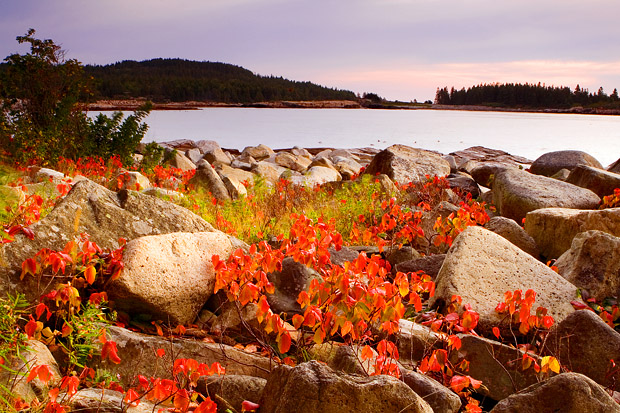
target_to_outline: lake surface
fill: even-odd
[[[338,148],[373,147],[381,149],[396,143],[447,153],[477,145],[498,149],[534,160],[545,152],[572,149],[586,151],[606,166],[620,158],[620,116],[494,112],[422,110],[321,109],[204,108],[200,110],[178,111],[153,111],[146,120],[149,128],[144,142],[163,142],[177,139],[216,140],[221,147],[241,149],[262,143],[274,149],[297,146],[306,147],[333,147]]]

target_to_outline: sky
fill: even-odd
[[[0,0],[0,59],[14,52],[25,53],[29,49],[16,43],[15,37],[34,27],[37,38],[50,38],[66,50],[66,56],[87,64],[105,64],[125,60],[142,60],[160,57],[223,62],[242,66],[258,74],[281,76],[293,80],[308,81],[357,93],[372,92],[391,100],[433,100],[437,87],[467,87],[483,83],[540,83],[574,88],[577,84],[595,93],[601,85],[608,95],[620,84],[620,1],[614,0],[225,0]]]

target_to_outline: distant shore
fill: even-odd
[[[524,108],[511,108],[484,106],[424,104],[393,102],[379,103],[366,101],[362,102],[353,100],[329,100],[327,101],[290,101],[260,102],[247,104],[239,103],[205,102],[196,101],[157,103],[153,103],[153,110],[195,110],[212,107],[274,108],[332,109],[364,109],[409,110],[447,110],[470,111],[503,112],[541,113],[576,114],[611,115],[620,115],[620,110],[616,109],[591,108],[575,107],[567,109],[544,108],[540,109]],[[101,100],[87,105],[88,110],[95,111],[132,111],[144,104],[146,100],[136,99],[129,100]]]

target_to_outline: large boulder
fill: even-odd
[[[528,213],[525,222],[525,230],[532,236],[540,250],[541,254],[548,259],[557,258],[571,247],[573,238],[579,233],[591,230],[599,230],[620,237],[620,208],[614,208],[599,210],[580,210],[561,208],[545,208]]]
[[[534,240],[526,231],[513,220],[505,217],[492,217],[485,225],[486,228],[505,238],[518,247],[529,254],[537,258],[539,257],[538,249]]]
[[[326,167],[318,166],[313,166],[307,170],[303,178],[303,183],[305,186],[312,187],[324,184],[328,182],[335,182],[343,180],[340,173],[335,170]]]
[[[226,374],[232,374],[247,375],[266,379],[273,367],[271,359],[240,350],[222,343],[211,343],[197,340],[167,337],[162,337],[137,333],[117,326],[108,326],[106,336],[108,340],[113,341],[117,344],[118,354],[121,361],[118,365],[109,361],[100,359],[101,350],[95,350],[90,367],[104,369],[114,376],[119,378],[121,385],[126,386],[130,384],[138,374],[147,377],[159,377],[163,379],[171,379],[174,360],[180,358],[188,358],[210,365],[215,362],[220,363],[226,370]],[[155,352],[159,349],[163,349],[166,354],[160,358]]]
[[[575,373],[564,373],[553,377],[546,381],[534,384],[518,394],[513,395],[501,401],[492,409],[490,413],[529,413],[552,412],[575,413],[609,413],[620,412],[620,406],[605,391],[601,386],[581,374]]]
[[[42,293],[34,277],[26,277],[23,281],[19,281],[21,265],[24,260],[33,256],[43,247],[61,251],[67,242],[76,238],[83,233],[89,234],[90,240],[96,243],[102,248],[119,248],[119,238],[124,238],[129,241],[142,236],[179,232],[207,232],[215,230],[209,223],[186,209],[158,198],[133,191],[123,190],[115,193],[89,180],[82,180],[76,184],[63,200],[44,218],[30,227],[36,236],[33,240],[18,234],[14,242],[3,245],[0,251],[0,283],[9,281],[2,291],[8,292],[14,289],[27,293],[29,299],[38,299]]]
[[[533,289],[537,293],[535,306],[542,306],[547,308],[556,321],[561,321],[574,311],[569,301],[576,299],[577,289],[558,274],[502,237],[481,227],[468,227],[455,240],[449,251],[437,277],[435,295],[429,301],[429,306],[442,308],[450,302],[453,295],[461,296],[463,304],[470,304],[480,315],[479,326],[481,330],[490,331],[493,326],[507,327],[506,317],[497,313],[494,308],[504,300],[504,293],[508,291]]]
[[[489,162],[495,162],[507,166],[518,167],[521,165],[527,165],[531,164],[531,160],[520,156],[513,155],[501,150],[493,149],[480,146],[474,146],[462,150],[449,153],[454,157],[459,168],[462,168],[462,165],[468,162],[476,162],[480,163]]]
[[[571,371],[583,374],[604,386],[612,386],[620,380],[620,373],[612,363],[620,360],[620,334],[608,325],[595,313],[589,310],[580,310],[573,313],[560,323],[553,326],[547,338],[546,349],[548,353],[557,357],[561,364]]]
[[[263,144],[259,144],[261,145],[250,147],[245,147],[240,156],[245,157],[251,157],[258,161],[268,158],[276,153],[270,148]]]
[[[601,231],[593,230],[578,234],[573,240],[571,248],[559,257],[555,264],[560,274],[570,282],[579,288],[588,296],[601,301],[608,297],[620,297],[620,238],[614,236]]]
[[[508,168],[514,169],[518,169],[518,168],[510,166],[495,162],[485,162],[483,163],[477,163],[473,165],[468,172],[476,182],[480,185],[491,189],[494,177],[501,171]]]
[[[399,361],[406,367],[413,369],[441,339],[438,333],[432,331],[429,327],[404,319],[400,319],[398,332],[395,333],[395,339],[400,357]]]
[[[213,197],[219,201],[225,201],[231,199],[227,189],[222,180],[213,167],[207,163],[202,163],[198,167],[194,176],[190,179],[188,183],[195,186],[197,188],[202,188],[206,191],[211,193]]]
[[[311,361],[292,368],[284,365],[275,369],[269,377],[260,401],[261,413],[295,412],[300,413],[336,413],[347,412],[370,413],[397,412],[406,413],[421,412],[432,413],[431,407],[407,385],[394,377],[383,375],[368,377],[355,376],[335,372],[327,366],[315,361]]]
[[[602,165],[593,157],[585,152],[574,150],[564,150],[546,153],[535,160],[530,167],[531,172],[538,175],[551,176],[562,169],[567,169],[571,171],[581,164],[603,169]]]
[[[436,176],[444,176],[450,174],[450,168],[449,163],[436,153],[403,145],[393,145],[378,153],[367,167],[365,173],[370,175],[385,174],[394,181],[403,184],[411,182],[416,183],[425,182],[425,175]]]
[[[567,177],[566,182],[588,189],[592,191],[601,197],[613,194],[615,188],[620,188],[620,174],[606,171],[606,170],[585,165],[578,165]]]
[[[214,141],[206,140],[202,140],[195,143],[203,154],[202,158],[211,164],[221,164],[230,165],[231,161],[230,157],[223,151],[218,143]]]
[[[601,199],[590,190],[550,178],[532,174],[516,169],[509,168],[500,171],[496,174],[493,184],[493,202],[500,215],[521,222],[528,212],[541,208],[556,207],[583,209],[596,209]]]
[[[466,174],[462,173],[451,173],[446,178],[451,189],[457,189],[464,195],[468,193],[471,194],[472,198],[475,199],[479,197],[481,193],[480,189],[478,185],[474,179],[470,176]]]
[[[228,236],[220,232],[203,232],[201,233],[176,233],[142,237],[129,242],[126,246],[123,255],[124,268],[119,278],[111,283],[106,289],[116,308],[131,314],[148,314],[157,319],[174,324],[189,324],[195,319],[200,309],[213,293],[215,282],[215,273],[211,259],[213,255],[217,255],[222,259],[227,259],[234,247]]]
[[[177,151],[172,158],[168,163],[169,166],[180,169],[184,171],[188,171],[196,169],[196,165],[182,153]]]

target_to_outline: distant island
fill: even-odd
[[[153,102],[155,110],[166,110],[195,109],[203,107],[318,108],[422,109],[496,111],[515,111],[557,113],[607,114],[620,115],[620,99],[616,88],[609,96],[601,88],[594,94],[578,85],[573,89],[563,86],[559,87],[540,84],[499,83],[485,84],[459,89],[445,87],[437,89],[434,102],[429,100],[419,104],[416,100],[405,102],[387,100],[375,93],[356,94],[352,91],[326,87],[307,81],[297,81],[275,76],[262,76],[242,67],[227,63],[158,58],[144,61],[124,61],[106,65],[86,65],[83,70],[90,80],[90,95],[84,97],[90,110],[133,110],[147,100]]]

